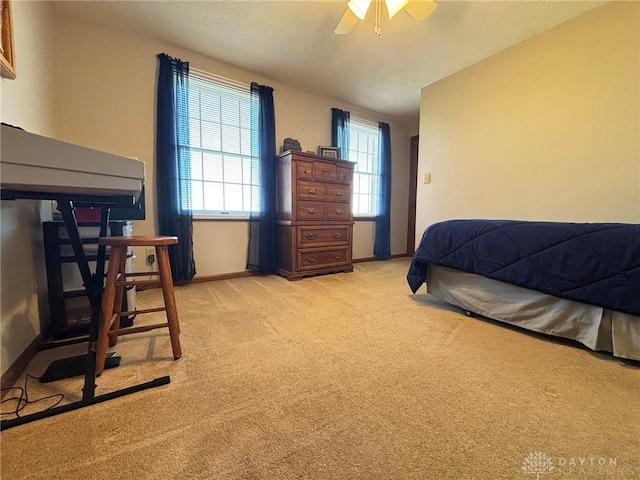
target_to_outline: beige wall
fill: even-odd
[[[245,82],[257,81],[273,86],[276,115],[276,141],[280,146],[285,137],[297,138],[304,150],[316,150],[319,145],[330,145],[331,106],[350,110],[352,114],[376,121],[387,121],[391,124],[393,154],[392,217],[392,253],[406,253],[407,197],[410,127],[343,103],[314,95],[271,81],[253,73],[188,51],[149,40],[134,37],[92,25],[69,17],[59,16],[60,64],[64,66],[61,73],[65,132],[64,140],[126,156],[134,156],[146,162],[147,185],[155,184],[154,156],[155,94],[157,70],[156,53],[164,52],[190,62],[191,67]],[[247,224],[243,222],[196,221],[194,225],[194,247],[198,276],[244,271],[246,262],[247,238]],[[356,258],[373,257],[373,229],[370,222],[357,222],[354,231]],[[147,221],[134,223],[136,233],[153,233],[155,229],[155,193],[152,188],[147,197]]]
[[[40,315],[46,315],[46,280],[43,254],[41,220],[46,220],[50,214],[46,204],[30,201],[0,201],[0,298],[1,320],[0,368],[2,375],[40,332]],[[13,2],[13,21],[17,78],[13,80],[0,79],[2,121],[42,135],[57,136],[61,133],[60,99],[58,94],[55,31],[55,15],[52,5],[38,2]]]
[[[432,184],[418,184],[417,237],[429,224],[449,218],[501,218],[585,222],[640,222],[640,101],[639,2],[620,2],[599,8],[528,40],[421,90],[419,177],[431,172]]]
[[[412,128],[347,104],[336,102],[270,81],[252,73],[193,53],[156,42],[126,35],[56,14],[50,2],[14,2],[15,53],[18,73],[17,80],[2,80],[2,121],[21,126],[30,131],[113,153],[136,157],[145,161],[147,170],[147,220],[133,224],[136,234],[148,234],[156,232],[154,155],[155,135],[155,98],[157,67],[155,55],[162,52],[188,60],[193,67],[245,82],[257,81],[274,87],[278,144],[286,137],[298,138],[305,150],[315,150],[317,146],[330,144],[330,108],[338,107],[350,110],[352,114],[376,121],[386,121],[391,124],[393,157],[391,253],[404,253],[406,242],[409,133]],[[38,334],[48,312],[41,228],[41,221],[49,219],[48,204],[24,201],[2,201],[1,295],[2,339],[0,370],[3,374]],[[194,226],[195,253],[199,275],[211,275],[242,271],[245,267],[247,230],[246,222],[217,222],[197,221]],[[373,222],[358,222],[354,229],[354,257],[363,258],[373,256]]]

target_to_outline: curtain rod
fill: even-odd
[[[189,66],[189,70],[197,75],[214,80],[219,82],[228,84],[239,88],[246,89],[250,89],[250,84],[231,79]]]

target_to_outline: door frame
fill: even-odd
[[[408,206],[407,251],[407,255],[413,255],[415,248],[416,222],[417,181],[419,141],[419,135],[410,137],[410,157],[409,180]]]

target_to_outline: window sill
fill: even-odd
[[[230,215],[200,215],[196,216],[193,216],[193,221],[243,221],[247,222],[250,221],[250,216]],[[353,218],[354,222],[365,221],[375,221],[377,217],[373,216],[354,216]]]
[[[239,215],[193,215],[193,221],[242,221],[247,222],[251,219],[249,216]]]

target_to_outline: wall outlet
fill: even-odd
[[[148,265],[152,265],[154,264],[156,260],[155,255],[155,249],[153,248],[146,248],[145,251],[146,264]]]
[[[431,181],[431,174],[429,173],[425,173],[423,176],[423,183],[425,184],[429,184]]]

